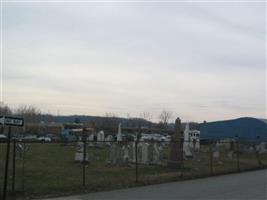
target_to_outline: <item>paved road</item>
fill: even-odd
[[[52,200],[124,200],[161,200],[176,199],[199,200],[203,199],[208,200],[216,200],[221,199],[228,200],[241,200],[245,199],[254,200],[267,200],[267,170],[260,170],[258,171],[248,172],[244,173],[227,175],[207,178],[162,184],[135,188],[118,190],[107,192],[100,192],[83,195],[74,196],[57,198]]]

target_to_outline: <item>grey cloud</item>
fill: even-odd
[[[171,110],[175,113],[196,120],[202,121],[203,109],[211,119],[214,110],[219,110],[222,117],[240,115],[245,113],[253,115],[262,114],[259,110],[264,108],[263,98],[265,93],[264,86],[265,82],[264,65],[265,61],[264,38],[264,10],[258,5],[222,6],[213,4],[201,6],[192,4],[184,5],[173,4],[147,5],[98,5],[62,6],[49,5],[41,6],[29,5],[6,6],[5,10],[4,61],[4,82],[6,98],[12,104],[16,104],[19,99],[25,102],[29,101],[44,107],[61,102],[65,113],[83,113],[91,111],[101,114],[114,111],[119,112],[140,112],[147,109],[155,115],[164,107]],[[20,85],[20,91],[26,91],[30,94],[38,93],[38,97],[23,97],[21,92],[16,92],[16,85]],[[84,110],[66,105],[74,105],[81,101],[85,103],[81,107],[89,107]],[[50,98],[48,94],[60,94]],[[70,98],[73,93],[77,98]],[[215,100],[221,98],[221,103]],[[248,83],[251,78],[255,80]]]

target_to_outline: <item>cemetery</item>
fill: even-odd
[[[188,123],[183,130],[180,119],[175,120],[175,128],[170,140],[166,140],[165,136],[152,132],[150,134],[146,133],[138,132],[133,136],[131,140],[127,140],[123,131],[123,127],[119,123],[117,133],[114,135],[106,134],[102,129],[97,132],[90,128],[80,129],[75,129],[75,131],[79,131],[80,135],[74,135],[72,130],[68,132],[69,137],[80,138],[77,140],[73,140],[56,142],[24,141],[11,142],[10,155],[15,155],[10,163],[8,182],[13,184],[8,184],[8,190],[14,190],[15,195],[31,197],[37,197],[47,195],[59,195],[72,194],[78,192],[90,192],[131,187],[138,185],[142,185],[160,183],[215,175],[264,168],[267,166],[267,143],[263,140],[240,140],[236,137],[229,137],[213,139],[206,143],[201,142],[201,134],[206,134],[205,131],[201,132],[191,129]],[[0,142],[0,154],[1,158],[5,157],[6,151],[6,142]],[[0,161],[0,171],[4,171],[4,159]],[[3,173],[1,173],[0,178],[3,179]]]
[[[115,137],[111,135],[106,135],[104,131],[100,131],[93,133],[89,133],[88,137],[80,138],[79,142],[52,142],[48,143],[30,142],[22,142],[12,143],[11,148],[11,155],[16,151],[15,182],[15,194],[30,197],[40,197],[52,195],[64,195],[83,192],[92,192],[131,187],[141,185],[160,183],[223,174],[263,168],[267,166],[267,147],[266,142],[262,141],[258,142],[252,141],[247,142],[239,141],[235,138],[222,139],[214,140],[209,143],[202,144],[200,140],[201,132],[194,130],[190,130],[189,123],[182,131],[181,120],[177,117],[174,134],[171,137],[171,141],[162,141],[142,139],[138,140],[138,133],[134,141],[124,141],[121,124],[118,125],[118,131]],[[0,154],[1,158],[5,156],[6,147],[6,143],[0,143]],[[4,171],[4,162],[0,162],[0,171]],[[8,181],[12,183],[12,176],[10,176]],[[12,174],[12,167],[8,173]],[[0,178],[2,180],[2,172]]]

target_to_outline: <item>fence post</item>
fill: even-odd
[[[85,130],[83,130],[83,187],[85,187],[85,174],[86,160],[86,141]]]
[[[240,156],[239,145],[239,141],[237,141],[236,144],[237,148],[236,153],[237,151],[237,169],[239,173],[240,171]]]
[[[210,174],[213,175],[213,155],[212,144],[213,146],[212,141],[210,141],[209,146],[209,150],[210,156],[209,154],[210,160]]]
[[[139,142],[135,141],[135,160],[136,166],[135,164],[136,171],[135,169],[136,177],[136,183],[138,183],[138,151],[137,147],[138,143]]]
[[[180,144],[181,148],[181,155],[182,165],[181,168],[183,172],[184,169],[184,149],[183,151],[184,138],[181,138]]]
[[[8,127],[8,136],[7,141],[6,156],[5,171],[4,178],[3,193],[3,200],[6,200],[7,192],[8,171],[9,161],[10,144],[11,136],[11,127]]]
[[[23,142],[23,149],[22,164],[22,190],[24,194],[25,191],[25,161],[26,147],[24,139]]]
[[[15,191],[15,177],[16,163],[16,139],[14,139],[13,142],[13,161],[12,176],[12,193],[16,192]]]
[[[260,155],[258,149],[256,149],[256,155],[259,167],[260,169],[262,167],[262,163],[260,157]]]

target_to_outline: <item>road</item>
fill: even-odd
[[[267,170],[260,170],[256,171],[213,177],[184,181],[162,184],[126,189],[117,190],[106,192],[100,192],[74,196],[49,199],[50,200],[119,200],[166,200],[171,199],[206,200],[216,200],[220,199],[225,200],[241,200],[245,199],[254,200],[267,200]]]

